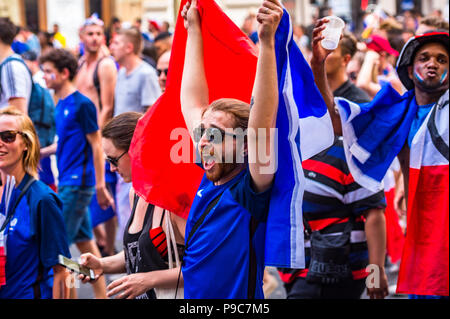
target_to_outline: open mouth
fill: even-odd
[[[208,171],[209,170],[213,168],[213,167],[216,163],[215,157],[213,156],[207,155],[202,157],[203,166],[204,170]]]

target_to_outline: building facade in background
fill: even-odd
[[[137,18],[141,18],[143,22],[143,28],[146,28],[148,19],[152,19],[160,22],[166,21],[170,23],[173,29],[178,11],[180,0],[0,0],[0,16],[9,16],[16,24],[30,27],[33,31],[42,30],[52,31],[54,23],[60,25],[60,31],[67,37],[68,47],[74,47],[78,42],[78,29],[86,18],[96,11],[108,26],[113,17],[118,17],[121,21],[133,23]],[[332,8],[333,14],[343,17],[356,25],[361,25],[363,13],[361,9],[361,1],[370,4],[379,4],[387,13],[394,15],[410,8],[415,9],[426,15],[430,13],[435,9],[441,9],[445,18],[449,20],[449,0],[323,0],[283,0],[284,5],[297,24],[309,25],[313,21],[312,16],[317,13],[317,7],[326,6]],[[263,0],[215,0],[218,4],[237,25],[241,26],[245,18],[251,11],[256,12]]]

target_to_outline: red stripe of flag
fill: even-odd
[[[166,91],[159,100],[155,103],[138,123],[134,134],[129,153],[132,160],[132,173],[133,187],[137,194],[147,202],[168,210],[186,219],[204,173],[193,161],[194,148],[187,131],[180,104],[180,93],[186,47],[187,33],[184,27],[184,21],[180,10],[175,30],[167,82]],[[209,91],[209,97],[211,102],[220,98],[233,98],[250,103],[256,69],[258,50],[249,38],[231,21],[214,1],[199,0],[198,4],[204,43],[204,55],[205,69]],[[181,148],[184,152],[179,164],[175,162],[173,156],[178,154]],[[180,7],[184,6],[187,0],[183,0]],[[180,130],[187,133],[180,137]],[[186,144],[190,147],[179,147]]]

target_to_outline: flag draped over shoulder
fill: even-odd
[[[267,224],[265,258],[266,265],[287,268],[304,268],[304,240],[302,212],[302,202],[305,182],[301,162],[319,153],[333,144],[334,136],[331,120],[325,103],[318,89],[315,84],[312,72],[293,38],[293,30],[289,15],[285,9],[284,13],[276,34],[276,50],[279,92],[279,104],[276,127],[278,131],[277,160],[277,170],[275,176]]]
[[[366,188],[375,192],[382,189],[382,181],[391,164],[402,148],[407,138],[418,107],[415,101],[413,89],[401,97],[389,84],[384,86],[371,102],[358,105],[343,98],[335,98],[341,119],[344,141],[344,147],[347,163],[352,175],[357,183]]]
[[[132,159],[132,172],[133,186],[137,194],[147,201],[170,211],[186,219],[204,172],[194,162],[194,149],[181,112],[180,99],[180,92],[185,54],[187,35],[181,15],[179,14],[175,31],[168,76],[166,91],[156,103],[152,106],[138,123],[131,145],[129,153]],[[202,23],[202,31],[204,43],[204,54],[205,68],[209,91],[209,96],[211,101],[221,98],[234,98],[250,103],[257,63],[257,49],[251,41],[223,12],[213,0],[199,0],[198,5]],[[179,145],[189,145],[188,151]],[[183,0],[181,4],[181,9],[187,1]],[[184,156],[178,156],[182,149]]]
[[[449,296],[449,119],[448,90],[434,106],[412,140],[410,151],[410,159],[407,213],[407,229],[397,286],[397,293]],[[351,172],[357,182],[366,188],[373,189],[379,188],[387,170],[406,142],[418,108],[413,89],[401,97],[390,85],[386,85],[377,95],[372,102],[359,105],[340,98],[335,99],[340,112],[343,129],[345,155]]]
[[[406,240],[399,272],[397,287],[397,293],[449,296],[449,90],[432,109],[414,137],[411,144],[411,149],[409,177],[407,224]]]

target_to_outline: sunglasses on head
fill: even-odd
[[[9,144],[15,142],[16,138],[17,135],[19,134],[25,137],[25,134],[22,132],[11,130],[7,131],[0,132],[0,139],[5,143]]]
[[[118,167],[118,163],[121,158],[126,154],[129,152],[127,151],[126,151],[119,156],[117,157],[111,157],[107,156],[106,159],[109,163],[116,167]]]
[[[215,127],[206,128],[202,125],[198,126],[200,127],[195,128],[193,133],[194,141],[197,143],[199,143],[203,136],[207,135],[206,136],[207,141],[211,143],[218,144],[222,143],[225,139],[225,135],[231,136],[234,138],[238,137],[238,135],[233,133],[226,132],[223,130],[219,128]]]
[[[165,76],[167,76],[169,70],[167,69],[162,69],[164,70],[160,69],[155,70],[157,71],[158,78],[164,71]]]

